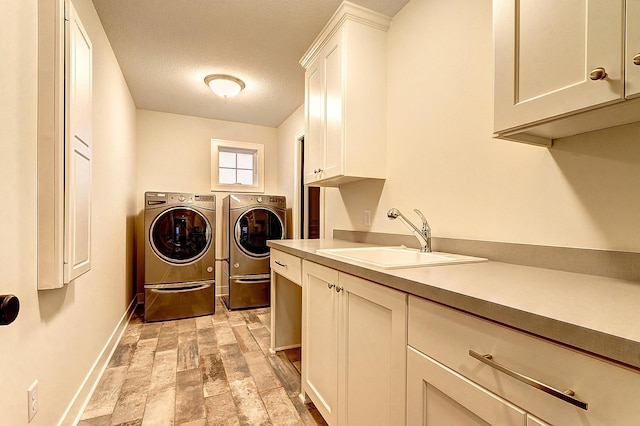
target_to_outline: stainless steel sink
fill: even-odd
[[[385,269],[397,269],[469,263],[484,262],[488,259],[475,257],[439,252],[425,253],[418,250],[401,246],[382,246],[380,247],[348,248],[326,249],[319,249],[315,252],[321,255],[340,260],[352,261],[364,263]]]

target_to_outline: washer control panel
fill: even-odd
[[[145,192],[145,206],[150,207],[166,204],[192,204],[214,210],[215,208],[215,195],[204,195],[189,193],[154,192]]]

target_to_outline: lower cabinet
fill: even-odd
[[[295,322],[295,318],[302,318],[302,397],[312,401],[329,425],[431,425],[501,425],[539,426],[558,425],[595,426],[599,425],[640,426],[640,375],[638,371],[526,333],[308,261],[274,251],[273,267],[284,287],[272,295],[282,299],[273,327],[284,336],[294,336],[293,328],[279,327],[276,322]],[[291,315],[286,305],[298,298],[285,292],[284,288],[299,288],[302,284],[301,314]],[[279,348],[272,340],[272,348]]]
[[[409,296],[408,309],[408,347],[407,351],[408,425],[516,425],[537,426],[550,424],[585,426],[608,425],[640,425],[640,373],[589,355],[414,296]]]
[[[303,264],[302,351],[302,392],[314,403],[329,425],[400,425],[406,423],[406,294],[305,260]]]
[[[460,426],[485,425],[537,425],[541,426],[547,424],[504,399],[471,381],[460,374],[411,347],[408,347],[407,360],[408,396],[408,425],[456,425]]]

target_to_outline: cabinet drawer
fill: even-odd
[[[620,366],[569,348],[426,300],[411,296],[409,300],[408,329],[408,344],[463,376],[551,424],[584,425],[637,425],[640,418],[638,399],[640,395],[640,372]],[[472,357],[470,350],[482,355],[491,354],[492,361],[520,374],[561,391],[572,390],[575,398],[588,404],[585,410],[534,387]]]
[[[271,249],[270,254],[270,266],[273,272],[283,276],[296,284],[301,285],[301,264],[302,262],[300,258],[277,250]]]

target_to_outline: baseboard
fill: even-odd
[[[122,336],[137,305],[137,297],[134,297],[99,355],[67,408],[59,421],[58,426],[76,425],[79,421],[82,414],[93,392],[109,362]]]

